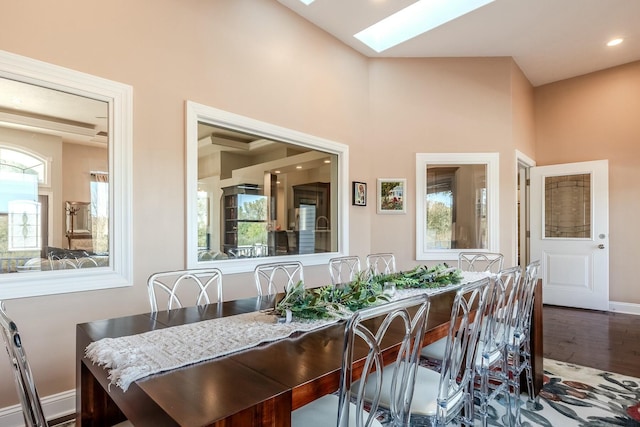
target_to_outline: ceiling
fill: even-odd
[[[108,103],[90,98],[5,78],[0,78],[0,127],[5,127],[24,130],[30,130],[59,136],[66,142],[106,147],[108,128]]]
[[[308,6],[297,0],[277,0],[282,4],[359,52],[370,57],[513,57],[533,86],[537,86],[640,60],[640,0],[498,0],[383,52],[377,53],[352,36],[385,17],[415,2],[415,0],[316,0]],[[619,36],[626,40],[616,47],[607,47],[605,43]]]

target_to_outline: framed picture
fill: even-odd
[[[366,206],[367,200],[367,184],[362,182],[358,182],[354,181],[352,184],[352,205],[359,206]]]
[[[377,213],[382,214],[406,214],[406,179],[400,178],[379,178],[377,181]]]

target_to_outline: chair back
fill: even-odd
[[[495,353],[501,351],[506,344],[510,335],[513,315],[513,308],[521,276],[521,266],[516,266],[500,271],[493,280],[489,292],[480,339],[482,346],[479,350],[481,359],[482,367],[489,368],[494,358]]]
[[[382,274],[390,274],[396,272],[396,262],[394,254],[390,253],[376,253],[367,255],[366,259],[367,269],[370,273],[375,275]]]
[[[48,425],[44,415],[42,407],[35,385],[30,367],[21,340],[17,326],[6,314],[4,303],[0,300],[0,325],[3,337],[15,377],[15,381],[23,412],[26,427],[47,427]]]
[[[304,281],[303,272],[303,266],[301,262],[293,261],[294,262],[261,264],[257,266],[254,271],[254,277],[257,290],[258,296],[269,295],[273,295],[280,292],[284,292],[295,285],[300,281]]]
[[[359,310],[348,320],[345,329],[345,335],[339,394],[339,405],[337,426],[349,425],[350,398],[355,398],[356,426],[370,426],[376,415],[383,387],[383,379],[392,382],[384,387],[390,387],[391,400],[389,409],[394,425],[408,425],[410,409],[422,340],[425,334],[430,303],[428,296],[424,294]],[[384,365],[382,355],[383,341],[388,334],[401,335],[402,339],[399,345],[399,351],[394,363],[386,369],[392,368],[394,373],[391,377],[375,374],[382,372]],[[367,412],[363,411],[365,402],[371,405]],[[360,379],[353,378],[361,372]],[[365,355],[364,361],[360,360]]]
[[[539,261],[534,261],[527,265],[523,276],[520,281],[515,297],[512,319],[512,337],[513,341],[510,345],[519,345],[529,340],[533,312],[534,294],[535,289],[538,278],[538,273],[540,266]]]
[[[458,256],[458,268],[463,271],[474,272],[486,272],[497,273],[503,269],[504,256],[500,253],[482,252],[460,252]]]
[[[222,272],[214,267],[209,269],[200,269],[160,272],[151,275],[148,280],[148,289],[151,311],[156,312],[160,309],[170,310],[183,307],[208,304],[212,302],[211,296],[215,296],[214,302],[223,302],[222,281]]]
[[[444,356],[442,363],[437,402],[437,412],[436,416],[438,420],[451,420],[461,412],[462,405],[469,404],[471,397],[467,395],[470,391],[475,373],[473,364],[476,356],[476,350],[488,297],[490,278],[486,278],[463,285],[456,293],[453,302]]]
[[[330,259],[328,263],[331,280],[334,286],[338,284],[351,282],[355,280],[356,276],[361,270],[361,264],[358,256],[344,256],[342,257],[335,257]]]

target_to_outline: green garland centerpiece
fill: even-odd
[[[446,264],[439,264],[430,268],[422,264],[409,271],[376,275],[369,272],[359,272],[354,281],[336,286],[329,285],[310,289],[305,289],[303,282],[299,281],[296,285],[288,289],[283,298],[276,305],[274,313],[283,318],[287,318],[287,311],[293,318],[302,319],[315,319],[346,318],[359,309],[389,301],[389,297],[382,292],[384,284],[390,282],[395,283],[397,289],[421,289],[442,287],[447,285],[460,283],[463,274],[459,269],[451,268]]]

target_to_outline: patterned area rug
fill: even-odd
[[[613,426],[640,427],[640,379],[602,371],[586,367],[545,359],[544,364],[545,376],[543,389],[540,394],[541,409],[535,410],[526,409],[526,393],[520,401],[522,415],[522,426],[527,427],[535,426],[554,427],[609,427]],[[502,416],[506,411],[500,402],[493,402],[491,410],[490,425],[504,427]],[[384,425],[389,425],[388,415],[381,410],[377,417]],[[74,427],[74,422],[62,424],[66,427]],[[478,419],[475,425],[482,425]],[[431,364],[430,367],[438,367]]]
[[[544,364],[545,375],[543,388],[539,397],[540,409],[528,409],[526,403],[527,397],[525,392],[520,401],[522,417],[522,426],[567,427],[608,427],[613,426],[640,427],[640,379],[602,371],[586,367],[545,359]],[[506,425],[503,416],[505,412],[504,402],[494,401],[490,409],[489,425],[502,427]],[[378,418],[384,425],[390,425],[387,413],[380,411]],[[437,369],[437,365],[425,361],[426,366]],[[481,425],[480,420],[476,420],[476,425]]]

